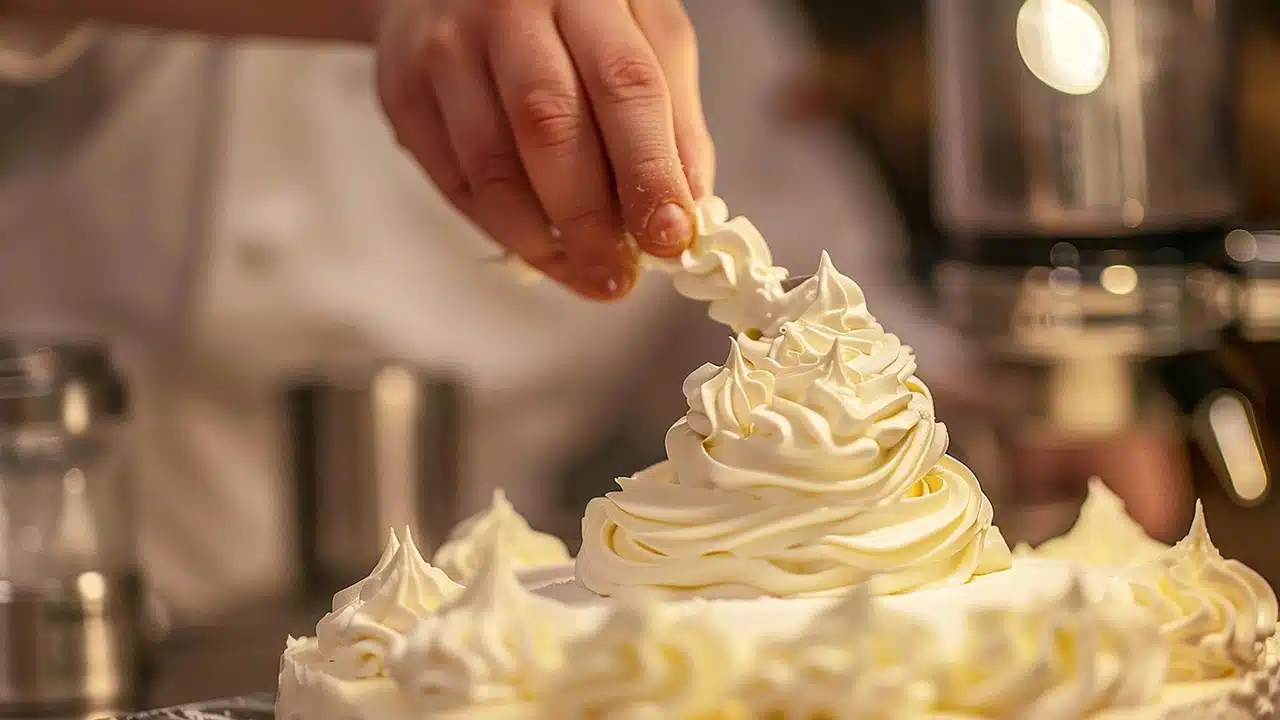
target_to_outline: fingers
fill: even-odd
[[[397,17],[399,22],[388,30],[394,36],[383,39],[382,45],[389,50],[379,53],[377,68],[377,90],[398,142],[418,163],[444,197],[466,215],[471,216],[470,195],[467,183],[448,139],[441,113],[434,94],[427,83],[404,82],[404,78],[416,76],[424,71],[423,55],[426,23],[424,17]],[[402,60],[406,56],[416,59],[411,71],[407,72]]]
[[[706,122],[701,99],[697,42],[693,28],[682,2],[678,0],[630,0],[631,11],[639,27],[654,50],[666,78],[670,94],[676,144],[692,196],[697,200],[713,193],[716,169],[714,147]]]
[[[616,203],[611,176],[591,111],[569,54],[562,41],[552,15],[536,4],[514,3],[508,9],[496,11],[507,16],[489,18],[494,30],[487,36],[488,52],[507,118],[511,124],[524,169],[550,222],[558,231],[574,271],[589,284],[603,287],[616,286],[612,294],[624,294],[636,281],[639,265],[630,244],[625,241],[623,222]]]
[[[452,20],[435,24],[427,47],[428,71],[441,108],[445,129],[470,193],[473,211],[471,217],[498,242],[544,273],[590,297],[610,294],[608,290],[576,284],[570,273],[567,258],[550,231],[550,225],[528,181],[489,72],[474,37]]]
[[[663,67],[624,0],[562,0],[556,20],[585,87],[611,164],[626,226],[636,238],[641,250],[667,258],[679,254],[692,238],[692,196],[682,168],[673,125],[672,102]]]

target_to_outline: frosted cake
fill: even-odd
[[[947,454],[947,436],[911,351],[876,322],[859,287],[823,256],[815,275],[788,291],[760,233],[714,199],[700,205],[696,242],[676,261],[660,264],[683,294],[709,303],[711,315],[735,334],[726,361],[694,370],[684,385],[689,410],[666,435],[667,461],[619,481],[620,489],[590,503],[583,518],[583,547],[572,564],[562,543],[531,528],[499,493],[490,509],[462,523],[428,563],[407,532],[390,536],[386,552],[368,578],[336,595],[314,638],[290,639],[281,664],[277,713],[280,720],[397,720],[415,718],[748,719],[924,718],[1151,719],[1271,717],[1280,692],[1276,595],[1259,574],[1217,552],[1199,509],[1188,536],[1170,548],[1148,538],[1098,483],[1077,524],[1063,539],[1010,553],[975,474]]]

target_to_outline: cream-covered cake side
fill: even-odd
[[[368,608],[363,628],[395,616],[393,627],[328,648],[315,639],[290,640],[281,662],[278,716],[285,720],[351,720],[587,718],[634,714],[679,718],[986,718],[1033,717],[1054,720],[1230,720],[1269,717],[1280,692],[1280,654],[1276,653],[1274,593],[1245,567],[1216,553],[1201,515],[1186,538],[1151,565],[1124,572],[1066,561],[1021,560],[1010,570],[981,576],[964,585],[875,597],[866,583],[838,598],[664,601],[651,592],[574,606],[538,596],[518,582],[510,549],[495,544],[465,590],[438,581],[441,574],[395,538],[355,599],[358,614],[366,611],[358,597],[396,597],[409,614],[389,613],[384,603]],[[363,663],[351,663],[350,649],[368,640]],[[320,625],[343,627],[330,614]],[[408,568],[417,581],[403,582]]]

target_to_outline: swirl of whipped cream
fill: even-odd
[[[695,235],[690,247],[674,260],[645,259],[648,265],[671,273],[676,291],[691,299],[709,302],[709,316],[741,333],[770,324],[772,311],[784,293],[780,282],[788,276],[786,270],[773,265],[769,247],[753,224],[744,217],[729,218],[727,206],[719,197],[710,197],[698,202],[695,208]]]
[[[440,712],[467,711],[466,717],[488,716],[490,710],[511,718],[520,710],[532,715],[538,697],[544,695],[548,679],[560,669],[564,657],[562,629],[566,618],[553,602],[531,595],[516,577],[508,550],[495,543],[487,548],[485,561],[470,585],[440,606],[439,611],[425,618],[400,646],[390,662],[388,671],[421,711],[434,718]]]
[[[820,332],[845,333],[863,330],[883,331],[868,308],[864,292],[856,282],[838,271],[827,252],[823,250],[816,272],[802,283],[775,300],[778,307],[770,313],[772,322],[759,328],[761,335],[768,337],[779,337],[786,325],[797,323]]]
[[[1047,541],[1034,549],[1019,546],[1017,554],[1033,557],[1077,562],[1107,567],[1123,568],[1136,566],[1153,560],[1164,554],[1171,547],[1149,536],[1145,531],[1127,512],[1123,501],[1097,477],[1089,481],[1088,494],[1081,508],[1077,521],[1067,533]]]
[[[1168,664],[1168,649],[1160,640],[1158,628],[1120,594],[1108,593],[1098,600],[1088,597],[1079,576],[1073,576],[1062,595],[1047,597],[1026,608],[997,607],[974,610],[969,615],[965,638],[950,661],[941,686],[940,708],[988,717],[1033,718],[1040,720],[1076,720],[1100,709],[1137,707],[1153,701],[1160,693]]]
[[[599,595],[616,595],[641,586],[668,597],[748,598],[761,596],[792,597],[835,595],[869,579],[874,595],[961,584],[975,575],[1008,568],[1010,563],[1009,549],[992,522],[992,509],[970,470],[947,455],[899,499],[875,505],[841,504],[826,495],[781,496],[685,485],[679,481],[672,463],[662,463],[631,478],[618,480],[622,490],[589,502],[583,522],[584,539],[577,565],[577,580]]]
[[[924,716],[936,700],[937,648],[932,632],[906,616],[887,609],[872,606],[868,584],[856,586],[846,598],[813,619],[805,629],[793,638],[765,643],[757,650],[755,666],[738,690],[749,717],[844,720],[871,719],[893,720]]]
[[[455,527],[433,557],[432,564],[446,573],[452,580],[466,585],[478,571],[483,561],[493,546],[500,546],[511,555],[510,562],[514,568],[528,568],[571,563],[571,558],[565,545],[559,538],[533,530],[507,499],[501,488],[494,490],[490,507],[484,511],[464,520]]]
[[[422,618],[429,616],[447,598],[461,588],[423,558],[406,528],[404,538],[381,573],[369,576],[361,586],[358,596],[324,616],[317,625],[317,638],[320,651],[331,664],[334,675],[341,678],[358,679],[382,676],[389,656],[407,634],[413,631]]]
[[[1201,505],[1197,503],[1195,518],[1187,536],[1156,560],[1130,571],[1128,586],[1136,603],[1158,620],[1162,637],[1173,648],[1168,680],[1175,682],[1215,679],[1243,675],[1253,669],[1264,651],[1264,642],[1275,634],[1277,619],[1277,596],[1266,580],[1241,562],[1224,559],[1209,537]]]
[[[944,455],[948,440],[945,426],[933,420],[931,401],[922,383],[910,376],[892,378],[893,389],[878,376],[863,377],[855,367],[864,355],[850,361],[844,339],[838,339],[800,385],[794,376],[777,375],[764,371],[742,372],[747,365],[735,343],[723,372],[708,379],[709,390],[736,396],[740,410],[755,402],[744,419],[739,412],[707,414],[704,388],[693,386],[710,372],[696,371],[685,387],[691,409],[684,424],[677,423],[667,436],[668,455],[677,468],[681,483],[705,487],[824,495],[845,503],[876,503],[902,494]]]
[[[750,664],[750,648],[714,621],[708,613],[699,611],[681,616],[675,609],[643,594],[616,605],[601,627],[570,645],[566,656],[572,659],[572,670],[563,673],[549,696],[550,711],[547,716],[565,720],[592,720],[600,718],[695,720],[736,717],[729,714],[734,689]]]

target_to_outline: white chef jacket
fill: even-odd
[[[287,583],[293,538],[278,388],[280,379],[301,370],[322,372],[367,359],[402,360],[462,378],[474,403],[467,414],[463,510],[475,510],[498,484],[535,520],[550,511],[546,489],[569,457],[620,416],[657,441],[682,410],[681,378],[703,362],[723,360],[728,334],[705,319],[701,307],[675,297],[663,277],[646,277],[632,297],[613,305],[588,304],[549,284],[523,288],[485,265],[494,247],[442,201],[392,140],[372,92],[372,57],[363,49],[259,43],[232,45],[135,33],[84,30],[54,35],[0,24],[0,93],[33,92],[54,109],[60,96],[90,97],[88,120],[47,144],[44,154],[0,161],[0,330],[111,336],[131,379],[138,444],[137,492],[142,562],[158,593],[181,619],[195,619]],[[784,126],[773,109],[778,90],[804,63],[809,48],[793,21],[766,0],[689,0],[703,55],[704,101],[720,159],[717,192],[765,231],[779,264],[811,273],[822,248],[866,288],[880,320],[919,349],[924,375],[947,368],[955,340],[919,312],[901,272],[902,230],[874,172],[833,126]]]

